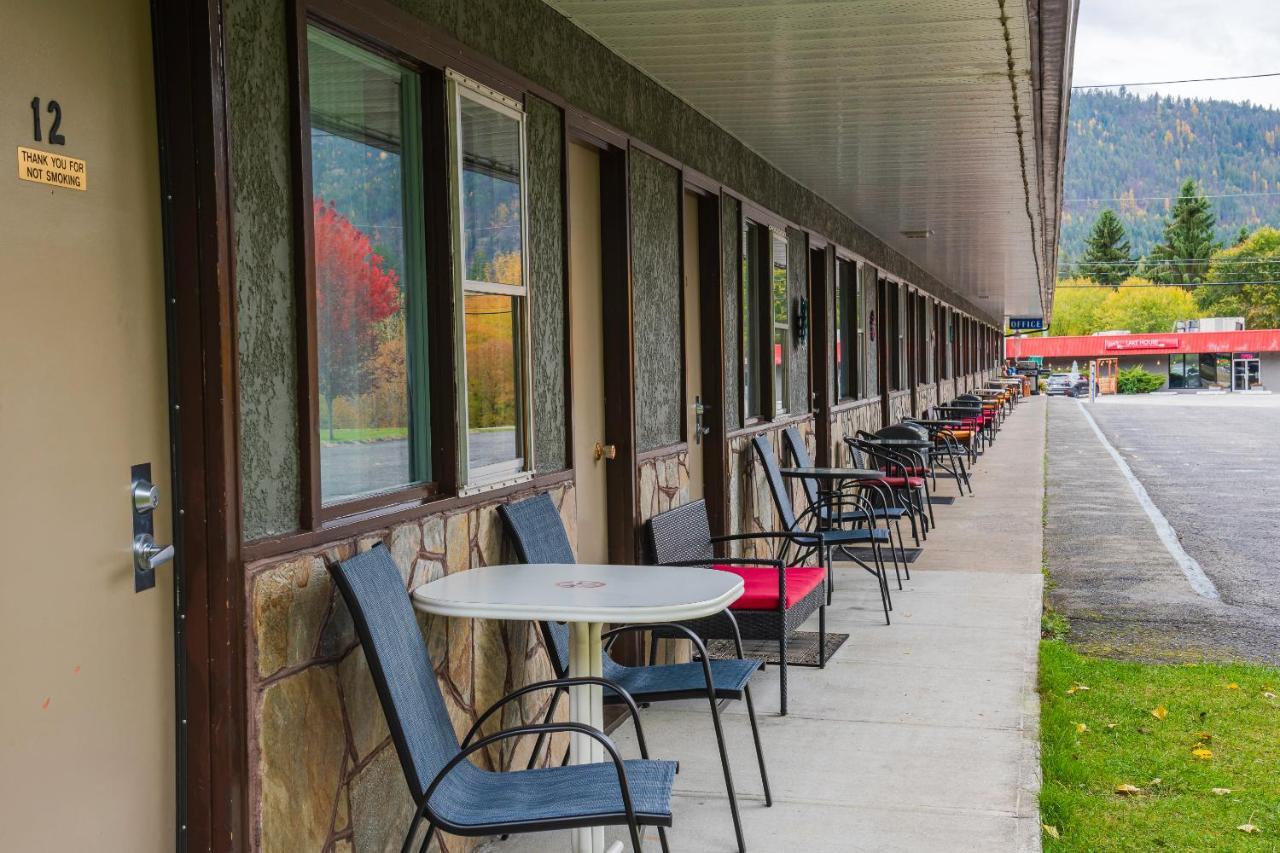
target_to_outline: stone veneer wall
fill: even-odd
[[[850,463],[849,452],[843,440],[845,436],[853,436],[860,430],[870,432],[874,432],[882,427],[880,401],[878,397],[860,401],[851,407],[832,413],[831,418],[832,427],[830,432],[832,444],[832,459],[835,466],[843,466]]]
[[[933,383],[926,383],[917,387],[917,398],[919,409],[917,414],[920,415],[938,403],[937,385]]]
[[[689,502],[690,496],[690,478],[688,464],[688,451],[684,446],[680,446],[665,454],[656,454],[640,460],[638,464],[639,496],[638,514],[642,522],[662,512]]]
[[[909,390],[891,392],[889,400],[889,424],[899,423],[904,419],[912,416],[911,405],[911,394]]]
[[[400,523],[388,529],[318,549],[247,565],[250,768],[253,850],[344,853],[398,850],[412,815],[412,802],[350,616],[325,567],[332,562],[385,541],[402,573],[407,589],[441,576],[502,560],[504,542],[495,502]],[[534,681],[554,676],[537,628],[533,623],[456,619],[423,615],[419,619],[453,723],[460,737],[482,711],[507,692]],[[551,696],[531,694],[524,703],[513,703],[485,729],[495,730],[540,719]],[[532,738],[507,741],[483,755],[482,765],[492,768],[524,767],[529,760]],[[550,490],[576,548],[577,511],[574,486],[568,482]],[[430,849],[444,853],[471,852],[483,840],[443,836]],[[560,734],[548,754],[562,755],[567,742]],[[559,718],[567,718],[567,703],[560,703]]]
[[[785,468],[791,461],[785,449],[783,430],[789,426],[795,426],[800,430],[812,459],[816,451],[813,416],[809,416],[776,424],[770,423],[758,429],[731,436],[729,443],[729,533],[776,530],[778,526],[777,514],[763,468],[752,446],[752,441],[757,435],[764,434],[768,436],[780,465]],[[773,546],[750,542],[745,548],[734,547],[732,553],[737,556],[773,557]],[[807,503],[800,481],[790,481],[792,503],[799,515]]]
[[[949,403],[956,398],[956,381],[953,379],[942,379],[938,384],[939,391],[938,394],[940,404]]]

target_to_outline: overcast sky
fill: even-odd
[[[1081,0],[1073,77],[1074,85],[1121,83],[1280,72],[1280,0]],[[1252,102],[1280,109],[1280,77],[1262,79],[1182,84],[1171,86],[1132,88],[1135,93],[1159,92],[1170,95]]]

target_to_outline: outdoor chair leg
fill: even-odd
[[[669,846],[665,830],[665,827],[657,826],[660,843],[663,853],[669,853]]]
[[[826,569],[827,585],[827,603],[831,604],[834,590],[834,574],[830,547],[820,548],[820,552],[823,556],[823,563]]]
[[[739,853],[745,853],[745,842],[732,775],[717,702],[714,687],[708,675],[709,684],[707,692],[713,721],[713,725],[724,774],[726,787],[732,816]]]
[[[422,808],[417,808],[401,848],[401,853],[411,853],[413,846],[413,841],[417,833],[422,816]],[[428,824],[429,828],[428,833],[428,839],[430,836],[430,824]]]
[[[423,840],[422,844],[419,849],[419,853],[426,853],[435,831],[436,826],[432,823],[427,823],[427,831]]]
[[[746,703],[756,751],[765,799],[766,807],[772,807],[771,791],[768,778],[767,771],[752,698],[749,685],[744,687],[744,695]]]
[[[780,691],[780,716],[786,716],[788,712],[787,706],[788,694],[788,647],[787,628],[785,623],[779,639],[779,669]]]
[[[819,668],[824,668],[827,661],[826,644],[826,620],[825,609],[826,605],[819,605],[819,632],[820,636],[819,661]]]

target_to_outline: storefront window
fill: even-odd
[[[321,503],[326,506],[424,481],[429,477],[426,454],[414,451],[427,445],[426,420],[411,417],[413,398],[427,393],[425,376],[411,375],[409,364],[421,330],[406,323],[406,313],[421,298],[424,275],[422,228],[415,227],[421,184],[417,168],[404,152],[420,150],[419,81],[413,72],[312,25],[307,36],[309,98],[316,363],[319,425]]]
[[[460,260],[460,285],[463,306],[461,367],[466,393],[463,433],[466,469],[463,482],[469,487],[504,481],[527,471],[527,432],[525,303],[527,298],[525,252],[524,117],[518,103],[489,92],[456,75],[449,76],[456,150],[454,181]]]

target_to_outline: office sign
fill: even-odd
[[[1027,316],[1023,317],[1009,317],[1008,324],[1011,331],[1039,331],[1045,329],[1043,317],[1038,317]]]
[[[1179,340],[1175,337],[1140,337],[1136,338],[1124,338],[1104,341],[1104,350],[1109,351],[1152,350],[1175,349],[1179,348]]]

